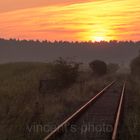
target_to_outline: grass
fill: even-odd
[[[2,126],[1,124],[1,130],[3,134],[1,132],[1,139],[5,139],[6,136],[7,138],[7,132],[9,135],[10,139],[21,139],[21,132],[22,130],[28,122],[29,120],[32,116],[34,112],[34,105],[38,98],[38,84],[39,80],[43,74],[47,69],[47,65],[42,63],[43,64],[37,63],[15,63],[13,64],[5,64],[0,66],[0,111],[1,113],[0,118]]]
[[[120,134],[120,138],[121,140],[125,139],[130,140],[139,140],[140,138],[140,132],[139,134],[140,126],[140,80],[131,76],[130,75],[127,81],[127,85],[125,101],[125,109],[124,114],[123,118],[124,117],[122,126]]]
[[[41,140],[49,131],[53,129],[53,128],[43,130],[41,127],[50,124],[49,127],[58,124],[67,117],[86,101],[97,93],[101,89],[106,85],[106,81],[110,82],[112,79],[112,77],[106,76],[99,78],[92,78],[88,71],[81,74],[80,78],[84,77],[83,81],[84,82],[78,82],[73,85],[69,88],[62,91],[58,93],[57,92],[44,95],[38,92],[39,84],[40,79],[43,79],[45,75],[49,70],[50,64],[42,63],[12,63],[8,64],[4,64],[0,65],[0,140],[8,140],[6,139],[14,140]],[[35,129],[35,126],[41,126],[40,129]]]

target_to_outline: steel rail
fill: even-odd
[[[126,82],[124,82],[122,90],[121,95],[119,102],[119,104],[116,117],[113,130],[112,136],[112,140],[116,140],[117,139],[118,125],[119,127],[120,118],[122,107],[123,102],[124,98],[125,90],[126,86]]]
[[[66,127],[70,125],[70,124],[76,117],[80,115],[80,113],[86,109],[87,109],[88,106],[92,103],[100,96],[108,89],[116,82],[114,81],[112,82],[104,88],[92,98],[85,104],[72,115],[68,118],[56,128],[47,136],[42,140],[49,140],[55,137],[57,133],[61,131],[62,129],[63,131],[63,127],[67,126]]]

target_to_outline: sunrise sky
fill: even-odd
[[[49,0],[32,0],[0,0],[0,38],[34,39],[38,39],[43,40],[45,39],[53,41],[54,40],[83,41],[93,40],[91,41],[110,40],[140,40],[140,0],[89,0],[91,1],[85,0]]]

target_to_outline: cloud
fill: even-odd
[[[28,38],[48,39],[49,40],[65,40],[63,39],[72,40],[92,40],[96,36],[103,36],[107,40],[113,39],[126,40],[134,39],[138,39],[138,32],[140,32],[139,21],[140,23],[140,4],[139,0],[102,0],[98,1],[81,3],[78,3],[66,5],[56,5],[37,8],[32,8],[21,10],[10,12],[0,14],[0,22],[1,24],[0,29],[1,31],[0,36],[21,38],[22,36]],[[137,5],[134,3],[138,3]]]
[[[65,5],[77,3],[81,3],[90,1],[94,1],[92,0],[85,0],[87,1],[83,0],[46,0],[48,1],[44,0],[1,0],[0,3],[1,7],[0,8],[0,12],[4,12],[17,10],[22,9],[37,7],[43,6],[58,5]]]

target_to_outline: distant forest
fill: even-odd
[[[135,42],[133,41],[117,41],[115,40],[107,42],[108,41],[94,42],[90,42],[92,41],[86,42],[77,42],[59,41],[55,41],[51,42],[46,40],[45,41],[41,41],[37,40],[36,41],[32,40],[26,40],[6,39],[0,39],[0,65],[1,63],[22,62],[51,62],[61,57],[65,59],[69,59],[87,64],[92,61],[96,59],[105,61],[109,63],[116,63],[120,64],[129,65],[132,59],[133,59],[137,56],[140,51],[140,41]]]
[[[10,39],[6,39],[0,38],[0,46],[5,46],[9,47],[7,46],[23,47],[39,47],[37,46],[44,47],[56,47],[54,46],[59,47],[88,47],[86,46],[91,47],[140,47],[140,41],[121,41],[113,40],[108,42],[108,41],[95,42],[89,41],[82,42],[74,41],[76,42],[60,41],[53,41],[53,42],[45,40],[44,41],[34,40],[26,40]]]

